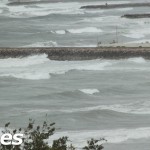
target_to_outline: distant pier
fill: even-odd
[[[40,4],[45,4],[49,3],[60,2],[60,0],[44,0],[42,1],[34,1],[20,2],[22,1],[18,2],[20,1],[12,2],[11,2],[6,5],[11,6],[23,5],[27,5]]]
[[[132,3],[118,4],[111,4],[107,3],[104,5],[90,5],[82,6],[81,9],[112,9],[121,8],[136,7],[150,7],[150,3]]]
[[[146,59],[150,59],[150,47],[99,47],[94,48],[73,47],[51,47],[47,48],[43,47],[45,48],[0,48],[0,58],[7,58],[11,57],[13,58],[31,56],[29,55],[34,55],[43,54],[43,53],[47,54],[49,59],[54,60],[82,60],[101,59],[99,58],[106,59],[121,59],[135,57],[142,57]]]
[[[146,18],[150,18],[150,13],[148,14],[126,14],[121,17],[123,17],[131,19]]]

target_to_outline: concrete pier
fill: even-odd
[[[150,13],[148,14],[126,14],[121,17],[123,17],[131,19],[146,18],[150,18]]]
[[[105,5],[92,5],[82,6],[81,9],[113,9],[122,8],[137,7],[150,7],[150,3],[132,3],[118,4],[111,4],[107,3],[109,4],[106,3]]]
[[[42,4],[53,3],[60,2],[60,0],[45,0],[39,1],[41,0],[37,1],[23,1],[17,2],[19,1],[14,2],[10,2],[6,5],[11,6],[24,5],[29,5],[38,4]]]
[[[7,58],[11,57],[13,58],[20,57],[24,57],[32,55],[43,54],[43,53],[47,54],[49,59],[56,60],[83,60],[98,59],[102,58],[107,59],[121,59],[135,57],[142,57],[148,59],[150,59],[150,47],[105,47],[87,48],[82,48],[74,47],[76,48],[70,47],[60,47],[52,48],[54,47],[49,48],[45,48],[45,47],[43,48],[0,48],[0,58]]]

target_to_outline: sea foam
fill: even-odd
[[[53,61],[48,59],[46,54],[41,54],[43,55],[37,55],[21,58],[14,58],[0,59],[0,76],[3,77],[7,77],[9,76],[17,78],[27,79],[48,79],[49,76],[50,78],[50,74],[61,74],[69,71],[70,70],[94,70],[96,69],[101,70],[106,66],[110,64],[108,63],[98,61],[100,60],[88,61],[70,61],[72,62],[66,61]],[[97,64],[97,68],[95,68],[96,66]]]
[[[41,54],[43,55],[37,55],[21,58],[14,58],[0,59],[0,76],[3,77],[13,77],[21,79],[29,79],[33,80],[46,79],[50,78],[49,72],[45,70],[41,69],[43,68],[37,67],[47,62],[49,62],[49,59],[48,59],[46,54]]]
[[[14,58],[0,59],[0,76],[3,77],[9,77],[7,76],[25,79],[34,79],[34,75],[36,80],[41,79],[46,79],[50,78],[50,74],[63,74],[67,72],[72,70],[81,71],[105,71],[116,70],[120,70],[127,71],[125,70],[133,71],[131,70],[144,71],[149,71],[149,66],[150,62],[142,58],[133,58],[122,60],[103,60],[99,59],[95,60],[73,61],[59,61],[49,60],[47,55],[45,54],[40,54],[42,55],[27,56],[29,57],[19,58]],[[98,92],[97,89],[80,89],[80,91],[85,93],[88,94],[93,94],[96,92]]]
[[[35,65],[41,64],[46,62],[50,60],[48,59],[46,54],[41,54],[43,55],[35,55],[27,57],[21,58],[12,58],[0,59],[0,68],[5,68],[20,67],[25,67]]]
[[[54,47],[58,46],[57,42],[53,41],[47,41],[45,42],[36,42],[28,45],[22,46],[25,47]]]
[[[141,57],[136,57],[138,58],[129,58],[128,60],[129,62],[140,63],[138,64],[142,63],[146,63],[146,60],[145,59]]]
[[[97,89],[79,89],[79,91],[84,92],[82,93],[93,95],[91,94],[99,93],[99,90]]]
[[[71,29],[68,30],[69,32],[74,34],[87,33],[93,33],[102,32],[102,30],[95,27],[85,27],[85,28]]]
[[[139,139],[146,138],[150,138],[150,127],[142,127],[140,128],[129,129],[125,128],[121,129],[107,130],[95,130],[89,131],[84,130],[78,131],[73,131],[59,132],[55,134],[49,138],[49,142],[51,145],[51,141],[60,137],[64,136],[68,136],[69,138],[72,142],[77,148],[80,148],[86,145],[86,141],[90,139],[92,138],[90,137],[97,139],[101,138],[105,138],[107,141],[107,143],[120,143],[129,140],[134,140],[132,141]]]
[[[102,30],[96,27],[85,27],[83,28],[72,29],[60,30],[52,31],[52,33],[61,34],[71,33],[74,34],[90,33],[94,33],[103,32]]]
[[[108,111],[112,111],[120,113],[133,114],[137,114],[137,115],[141,114],[142,115],[146,114],[150,114],[150,103],[148,102],[136,102],[134,103],[117,104],[105,105],[101,104],[101,105],[98,104],[94,106],[83,107],[68,109],[66,109],[54,110],[59,113],[59,112],[64,113],[76,113],[83,112],[100,111],[106,110]],[[89,92],[88,93],[89,95]]]

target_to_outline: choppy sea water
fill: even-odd
[[[150,35],[149,24],[150,26],[150,19],[131,19],[121,18],[122,15],[130,13],[149,13],[149,7],[133,8],[126,8],[111,10],[113,9],[105,10],[88,10],[80,9],[81,6],[88,5],[104,4],[107,2],[105,0],[61,0],[56,3],[44,4],[40,4],[16,6],[7,6],[8,0],[0,0],[0,47],[16,47],[20,46],[27,47],[32,47],[39,46],[37,47],[58,46],[76,46],[80,47],[85,46],[97,46],[97,41],[101,41],[104,44],[112,43],[116,38],[116,28],[117,28],[119,43],[133,42],[137,42],[149,41]],[[119,3],[117,4],[134,2],[131,0],[108,0],[107,4]],[[135,2],[143,2],[142,0],[138,0]],[[143,1],[148,2],[149,0]]]
[[[19,58],[0,59],[0,126],[3,126],[6,122],[10,121],[13,126],[25,126],[27,123],[29,118],[33,118],[40,123],[46,119],[56,122],[58,129],[57,133],[48,140],[50,141],[63,135],[69,136],[77,148],[82,147],[86,140],[92,137],[97,138],[103,137],[107,139],[107,143],[104,144],[106,150],[123,150],[127,149],[132,150],[148,150],[150,145],[150,101],[149,103],[150,94],[149,90],[150,86],[149,78],[150,70],[150,61],[142,58],[135,58],[116,60],[108,60],[102,59],[83,61],[59,61],[49,60],[45,54]]]
[[[56,122],[58,128],[60,128],[54,136],[49,141],[58,137],[68,135],[78,149],[83,146],[86,140],[92,137],[97,138],[103,137],[107,139],[107,143],[103,144],[106,150],[149,150],[150,144],[150,104],[149,100],[150,96],[149,92],[150,86],[149,78],[150,72],[150,61],[142,58],[135,58],[116,60],[107,60],[103,59],[83,61],[53,61],[48,59],[46,54],[42,54],[23,58],[16,58],[0,59],[0,126],[3,127],[6,122],[10,121],[13,127],[25,126],[29,118],[33,118],[40,123],[46,119]],[[6,6],[7,0],[0,0],[0,47],[32,47],[65,46],[95,46],[98,40],[108,44],[114,40],[117,26],[118,30],[119,42],[131,42],[148,41],[150,36],[149,27],[150,19],[138,19],[132,20],[119,17],[126,13],[132,13],[149,12],[149,8],[130,8],[111,10],[79,10],[81,6],[89,4],[105,4],[105,1],[91,0],[76,0],[70,1],[64,0],[58,3],[46,4],[39,4],[27,6]],[[130,0],[120,0],[116,1],[106,1],[109,3],[123,3],[134,2]]]

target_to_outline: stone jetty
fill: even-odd
[[[61,0],[43,0],[41,1],[17,1],[8,3],[7,5],[10,6],[25,5],[29,5],[38,4],[44,4],[56,2],[59,2]]]
[[[101,59],[99,58],[108,59],[121,59],[133,57],[142,57],[148,59],[150,59],[150,47],[97,47],[93,48],[89,47],[90,48],[76,47],[51,47],[47,48],[43,47],[45,48],[0,48],[0,58],[7,58],[11,57],[13,58],[31,56],[29,55],[34,55],[43,54],[43,53],[47,54],[49,59],[54,60],[82,60]]]
[[[148,14],[126,14],[121,17],[123,17],[131,19],[144,18],[150,18],[150,13]]]
[[[90,5],[82,6],[81,9],[114,9],[121,8],[136,7],[150,7],[150,3],[131,3],[117,4],[107,4],[107,3],[104,5]]]

